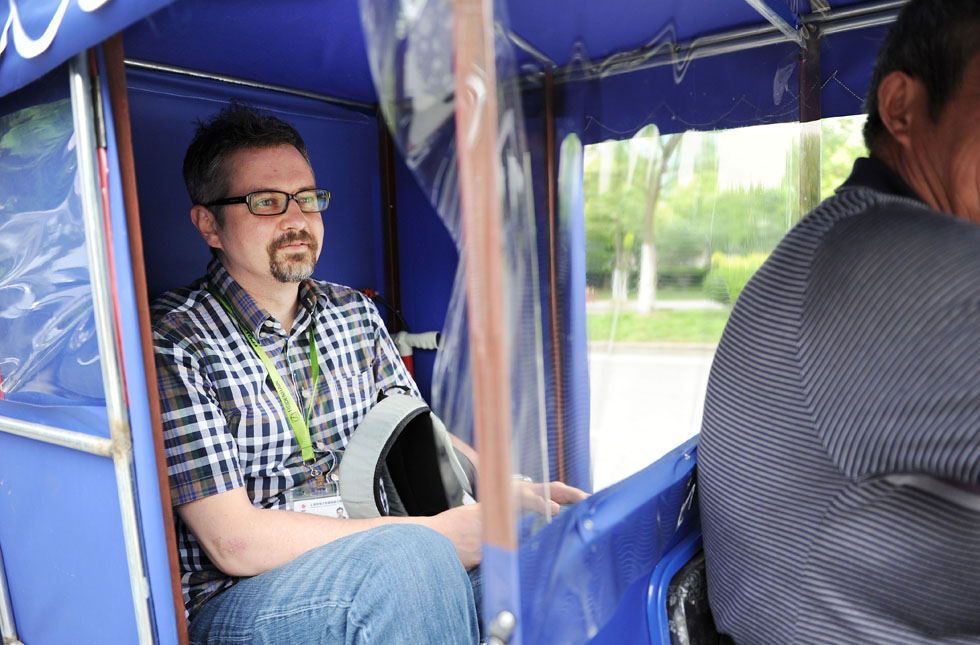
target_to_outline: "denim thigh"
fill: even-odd
[[[348,536],[308,552],[290,562],[255,577],[245,579],[206,603],[189,625],[191,643],[279,643],[293,645],[337,643],[351,644],[443,643],[455,645],[478,642],[478,623],[472,586],[451,542],[439,533],[418,525],[401,524],[386,526]]]

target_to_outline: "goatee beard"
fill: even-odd
[[[267,248],[270,261],[270,270],[273,277],[282,283],[301,282],[311,276],[317,259],[318,245],[314,238],[307,231],[289,231],[271,242]],[[306,251],[280,252],[280,248],[295,242],[303,242],[307,244]]]

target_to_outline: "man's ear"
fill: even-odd
[[[217,234],[218,224],[214,215],[207,207],[200,205],[194,205],[190,212],[190,218],[206,243],[213,248],[221,248],[221,243]]]
[[[895,141],[904,148],[911,148],[913,128],[923,126],[923,120],[929,118],[926,97],[926,90],[922,82],[901,71],[892,71],[884,77],[878,86],[878,110],[883,123]]]

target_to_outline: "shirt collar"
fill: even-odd
[[[257,336],[267,320],[272,320],[272,316],[258,305],[245,289],[238,284],[215,256],[209,263],[207,269],[208,281],[226,300],[239,320],[245,322],[251,332]],[[327,298],[325,291],[315,280],[307,279],[302,282],[299,287],[299,298],[301,305],[313,315],[324,306]]]
[[[299,298],[302,305],[313,314],[321,310],[327,304],[328,298],[327,294],[319,282],[312,279],[308,279],[299,284]]]
[[[907,197],[919,201],[923,201],[898,173],[882,161],[874,157],[868,158],[859,158],[855,161],[850,177],[834,192],[839,192],[861,188],[869,188],[875,191]]]

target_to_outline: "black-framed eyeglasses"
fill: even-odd
[[[207,207],[232,204],[245,203],[252,214],[258,216],[275,216],[283,213],[288,209],[289,199],[295,200],[302,212],[307,213],[321,212],[327,209],[330,197],[330,192],[323,189],[308,189],[292,194],[283,191],[267,190],[253,192],[247,195],[221,199],[202,205]]]

